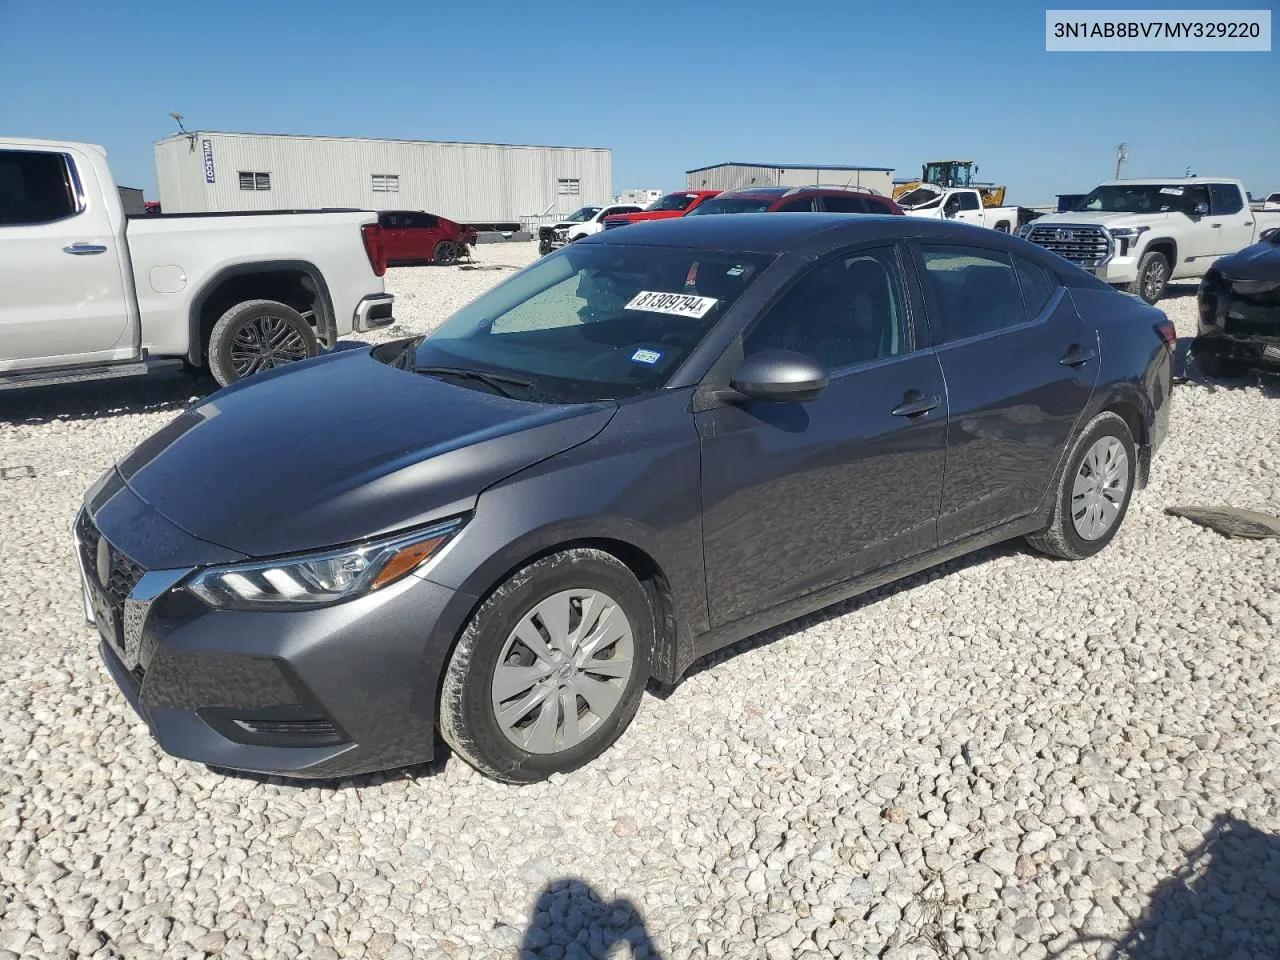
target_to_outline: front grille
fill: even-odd
[[[136,585],[146,573],[145,569],[104,539],[86,511],[82,511],[77,522],[77,534],[81,546],[83,563],[86,574],[95,586],[104,594],[110,609],[114,634],[117,641],[122,643],[125,632],[125,602]],[[108,575],[104,583],[100,577],[98,558],[100,546],[105,541],[108,554]]]
[[[1112,243],[1106,231],[1101,227],[1089,225],[1044,225],[1033,227],[1028,236],[1030,241],[1061,256],[1071,262],[1086,269],[1094,268],[1108,259],[1112,252]]]

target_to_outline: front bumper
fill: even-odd
[[[1138,258],[1130,256],[1115,256],[1106,262],[1090,270],[1096,277],[1106,282],[1113,285],[1127,284],[1136,281],[1138,277]]]
[[[385,293],[366,295],[356,306],[353,316],[353,329],[357,332],[368,332],[394,323],[393,308],[393,295]]]
[[[99,626],[101,656],[114,680],[166,753],[229,769],[307,778],[340,777],[429,761],[434,755],[437,685],[450,647],[476,600],[414,574],[373,594],[324,608],[289,612],[212,610],[180,585],[197,566],[149,572],[110,541],[113,536],[135,548],[143,542],[133,532],[113,528],[100,534],[86,512],[77,523],[77,553],[85,586],[86,606]],[[107,542],[106,586],[97,572],[95,534]]]

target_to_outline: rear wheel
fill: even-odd
[[[1137,452],[1130,429],[1124,419],[1112,412],[1103,412],[1093,419],[1079,435],[1058,481],[1050,523],[1043,531],[1025,537],[1029,544],[1044,553],[1064,559],[1083,559],[1101,551],[1115,535],[1127,513],[1136,474]]]
[[[653,615],[641,585],[627,567],[610,554],[594,549],[571,549],[536,561],[507,580],[481,605],[462,634],[447,666],[441,692],[440,732],[451,748],[482,774],[509,783],[531,782],[576,768],[598,757],[619,737],[633,719],[648,678],[653,636]]]
[[[252,374],[316,356],[319,350],[317,338],[306,318],[294,308],[279,302],[267,300],[252,300],[235,305],[223,314],[213,327],[208,346],[208,360],[210,372],[221,386],[226,386]]]
[[[1126,291],[1139,296],[1149,304],[1155,304],[1163,293],[1170,275],[1169,263],[1164,254],[1156,251],[1149,251],[1143,255],[1139,262],[1137,279],[1125,286]]]
[[[436,246],[433,258],[433,262],[438,265],[447,265],[455,263],[459,257],[459,249],[457,244],[452,241],[445,240],[439,242]]]

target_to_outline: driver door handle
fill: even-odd
[[[62,248],[64,253],[75,255],[88,255],[105,253],[107,249],[105,245],[80,242],[76,242]]]
[[[912,418],[920,417],[939,406],[941,401],[938,396],[930,394],[922,394],[917,390],[912,389],[907,391],[903,398],[903,402],[891,411],[891,415]]]
[[[1082,348],[1078,345],[1073,344],[1066,354],[1059,360],[1059,364],[1070,367],[1079,367],[1096,358],[1096,352],[1092,350],[1087,350]]]

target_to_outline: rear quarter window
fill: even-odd
[[[1055,294],[1059,286],[1056,276],[1047,269],[1032,261],[1014,254],[1013,261],[1029,319],[1035,319],[1043,311]]]

